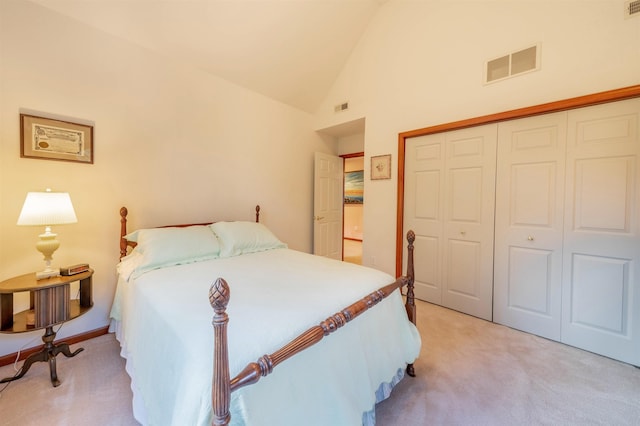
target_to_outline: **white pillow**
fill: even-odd
[[[142,230],[136,230],[124,236],[124,237],[127,241],[134,242],[138,242],[139,235]]]
[[[221,245],[220,254],[221,258],[234,256],[268,250],[278,248],[287,248],[287,245],[279,240],[265,225],[254,222],[235,221],[237,222],[217,222],[209,225],[217,237]]]
[[[151,269],[157,269],[162,267],[195,262],[217,258],[220,251],[220,245],[217,238],[208,226],[196,225],[192,226],[144,229],[137,231],[137,241],[136,252],[142,253],[142,260],[136,269],[136,276]]]
[[[129,254],[121,259],[116,268],[119,275],[124,278],[125,281],[128,281],[130,277],[136,270],[143,260],[143,256],[142,253],[134,250]]]

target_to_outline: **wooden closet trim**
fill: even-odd
[[[623,88],[562,100],[473,118],[423,128],[399,133],[398,142],[397,220],[396,235],[396,276],[400,276],[402,272],[403,238],[404,192],[405,147],[406,139],[443,132],[505,121],[510,120],[574,109],[605,103],[640,97],[640,84]]]

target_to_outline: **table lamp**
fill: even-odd
[[[51,225],[69,224],[78,222],[68,193],[56,192],[46,189],[46,192],[29,192],[26,197],[22,210],[18,219],[17,225],[40,226],[45,225],[45,232],[39,235],[40,239],[36,245],[36,249],[44,255],[45,265],[45,270],[36,273],[36,279],[40,280],[46,278],[59,275],[59,270],[52,270],[51,265],[52,255],[61,243],[56,239],[57,234],[51,232]]]

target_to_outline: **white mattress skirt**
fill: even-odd
[[[114,333],[116,338],[120,342],[121,348],[120,354],[125,360],[125,369],[130,377],[131,379],[131,388],[133,396],[132,403],[133,415],[136,420],[143,425],[147,425],[148,423],[143,401],[135,385],[136,380],[126,355],[122,339],[122,323],[112,318],[109,328],[109,333]]]

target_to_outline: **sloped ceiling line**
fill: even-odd
[[[382,1],[378,0],[194,0],[128,0],[124,1],[102,0],[30,0],[35,3],[100,30],[180,61],[185,62],[241,86],[307,112],[314,113],[330,89]]]

